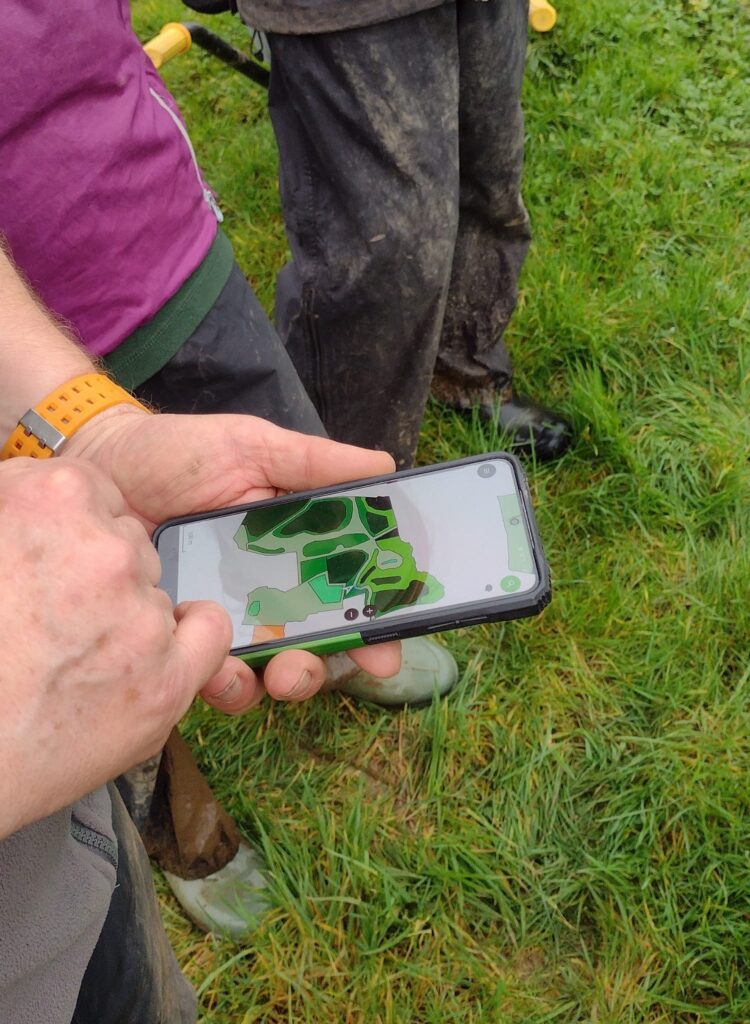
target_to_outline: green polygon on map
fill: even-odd
[[[244,623],[250,625],[284,625],[292,621],[303,621],[317,612],[342,608],[344,599],[362,595],[373,619],[398,608],[437,602],[444,595],[444,588],[436,578],[418,569],[411,545],[401,538],[391,500],[388,496],[356,497],[309,498],[251,510],[245,515],[233,539],[241,550],[271,556],[292,552],[297,558],[297,584],[286,590],[266,586],[254,588],[248,595]]]

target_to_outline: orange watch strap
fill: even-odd
[[[21,456],[36,458],[48,458],[54,455],[73,433],[97,414],[117,404],[130,404],[146,409],[139,401],[104,374],[90,373],[76,377],[48,395],[22,417],[0,453],[0,460]]]

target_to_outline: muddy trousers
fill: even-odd
[[[276,305],[277,327],[329,434],[336,439],[390,451],[402,466],[412,461],[428,392],[459,406],[490,400],[509,385],[512,367],[501,338],[516,303],[518,277],[531,235],[519,189],[523,155],[523,122],[520,99],[527,36],[528,0],[459,0],[417,14],[360,29],[309,35],[270,35],[272,63],[269,103],[280,154],[280,190],[292,258],[279,274]]]
[[[236,264],[217,301],[193,334],[161,371],[135,390],[139,398],[165,413],[245,413],[268,419],[281,426],[311,434],[324,435],[324,429],[276,333]],[[159,866],[185,879],[203,878],[225,866],[236,854],[240,839],[234,822],[215,798],[193,759],[189,747],[174,729],[162,754],[118,779],[118,788],[132,817],[140,831],[149,854]]]

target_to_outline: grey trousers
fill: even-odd
[[[349,31],[306,35],[270,35],[272,62],[269,104],[279,149],[281,198],[292,258],[277,278],[276,325],[329,434],[336,439],[389,450],[401,466],[412,462],[428,391],[459,407],[490,399],[511,382],[511,363],[501,338],[516,303],[518,277],[530,238],[529,221],[519,192],[523,155],[523,122],[520,99],[527,36],[528,0],[459,0],[407,17]]]
[[[163,927],[154,889],[149,861],[138,834],[114,786],[110,785],[113,829],[118,841],[117,879],[102,930],[84,974],[71,1024],[194,1024],[197,1014],[195,994],[180,970]]]
[[[195,995],[181,974],[161,923],[147,858],[137,834],[113,785],[88,795],[71,808],[64,809],[17,832],[0,843],[0,1019],[3,1024],[93,1024],[194,1024],[196,1013]]]

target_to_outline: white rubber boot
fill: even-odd
[[[402,641],[402,665],[398,674],[389,678],[374,677],[357,668],[347,654],[334,654],[327,658],[329,678],[324,688],[338,690],[343,693],[384,706],[420,705],[430,702],[436,690],[439,696],[443,696],[451,690],[458,680],[458,667],[452,655],[435,641],[424,637],[416,637]]]

